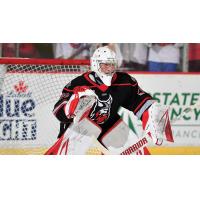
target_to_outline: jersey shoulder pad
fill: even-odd
[[[123,72],[117,72],[117,80],[115,80],[119,83],[126,83],[137,84],[137,80],[133,77],[127,73]]]
[[[86,81],[83,75],[79,75],[81,76],[78,76],[69,82],[65,87],[69,88],[73,88],[77,86],[81,86],[86,85],[87,82]]]
[[[84,75],[81,75],[77,77],[72,80],[71,81],[67,83],[63,89],[62,93],[67,93],[65,92],[69,93],[67,92],[73,92],[74,88],[78,87],[79,86],[86,86],[87,84],[87,82],[83,76]]]

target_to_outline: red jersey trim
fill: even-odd
[[[78,85],[76,88],[75,86],[73,90],[67,89],[69,88],[64,88],[63,90],[70,92],[77,93],[77,87],[79,87]],[[88,89],[96,87],[97,86],[79,86],[82,87],[88,87]]]
[[[109,88],[109,87],[104,84],[100,85],[97,84],[89,78],[89,76],[90,72],[88,72],[84,74],[85,79],[89,82],[94,86],[100,90],[104,92]]]
[[[85,79],[93,85],[93,86],[98,87],[100,85],[97,84],[89,78],[90,71],[84,74]]]
[[[56,116],[59,111],[64,107],[64,111],[65,110],[66,102],[63,102],[55,108],[53,112],[54,115]]]
[[[62,89],[69,92],[74,92],[74,90],[71,90],[67,88]]]
[[[112,78],[111,83],[115,83],[114,82],[117,78],[117,74],[115,72]]]
[[[88,73],[84,74],[84,76],[86,79],[88,81],[94,86],[101,90],[101,91],[105,92],[110,86],[106,86],[105,84],[99,85],[97,84],[89,78],[89,76],[90,72],[86,72]],[[137,85],[138,83],[133,84],[129,83],[115,84],[113,83],[117,78],[117,74],[114,74],[112,81],[113,84],[110,85],[113,86],[133,86],[133,87]]]

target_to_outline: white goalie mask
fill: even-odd
[[[100,78],[105,85],[110,86],[111,84],[112,78],[114,73],[115,73],[117,66],[117,61],[115,52],[110,49],[106,46],[105,47],[101,47],[95,50],[95,51],[92,57],[91,58],[91,70],[95,72]],[[112,70],[107,73],[103,72],[101,68],[101,64],[106,64],[112,66]]]

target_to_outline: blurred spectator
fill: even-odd
[[[149,71],[158,72],[175,72],[180,61],[180,47],[184,46],[183,45],[178,43],[157,43],[155,44],[151,44],[149,52],[148,61],[148,63]]]
[[[120,48],[119,44],[117,43],[110,43],[109,42],[108,47],[113,50],[116,54],[118,62],[118,66],[121,67],[123,60],[122,54]]]
[[[129,69],[130,55],[130,44],[128,43],[121,43],[120,46],[121,51],[123,59],[123,67],[128,67]]]
[[[89,47],[91,46],[85,43],[57,43],[55,44],[54,45],[54,56],[55,58],[72,59],[89,59]]]
[[[200,43],[190,43],[189,46],[189,54],[188,58],[189,56],[188,60],[189,58],[189,72],[199,72],[200,70]]]
[[[36,44],[32,43],[22,43],[20,44],[19,45],[19,57],[24,58],[37,58],[41,57],[39,55],[39,53],[37,49]]]
[[[39,54],[39,57],[42,58],[54,58],[53,48],[53,44],[51,43],[35,43],[35,45]]]
[[[144,43],[123,43],[120,45],[123,57],[123,65],[125,68],[129,68],[129,70],[144,71],[148,70],[147,69],[147,60],[148,48],[146,44]]]
[[[2,57],[14,57],[31,58],[38,58],[39,56],[39,52],[38,52],[35,44],[29,43],[19,43],[21,44],[13,43],[3,43],[2,46]]]
[[[2,57],[16,57],[16,51],[17,45],[14,43],[3,43],[2,46]]]
[[[134,67],[135,66],[136,69],[140,71],[147,71],[147,60],[148,48],[146,44],[142,43],[137,43],[134,45],[134,47],[132,51],[131,57],[130,61],[131,59],[131,63]],[[133,45],[131,45],[132,46],[133,48]]]

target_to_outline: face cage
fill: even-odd
[[[100,73],[105,74],[103,75],[111,76],[116,72],[117,66],[117,62],[113,61],[99,61],[101,60],[95,62],[97,62],[97,69],[99,72]],[[115,69],[114,70],[112,73],[105,73],[101,71],[101,67],[100,64],[106,64],[114,66]]]

